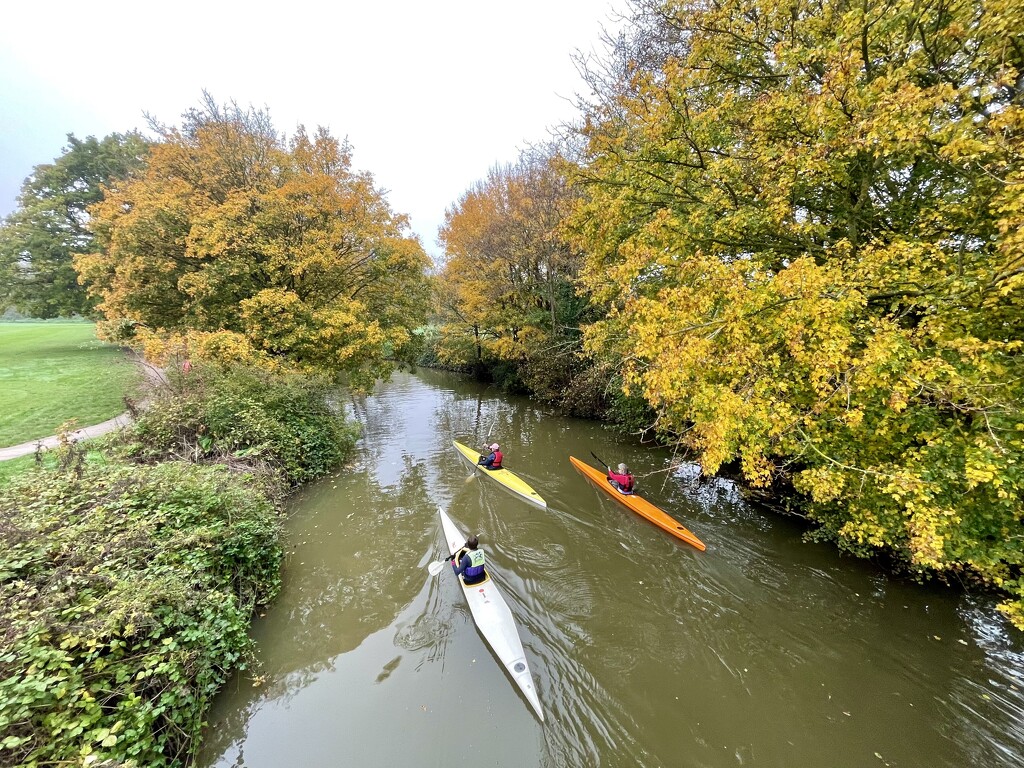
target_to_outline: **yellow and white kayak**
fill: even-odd
[[[478,464],[482,454],[454,440],[453,446],[462,454],[464,458],[478,470],[496,481],[514,493],[542,507],[547,507],[546,501],[528,484],[516,475],[506,469],[489,470]]]

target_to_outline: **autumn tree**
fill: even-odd
[[[569,188],[561,166],[564,161],[555,145],[524,152],[516,164],[493,168],[486,178],[470,187],[447,212],[440,239],[445,249],[446,262],[437,282],[438,302],[443,322],[439,354],[448,361],[485,367],[501,362],[513,365],[528,388],[543,397],[557,398],[578,365],[580,316],[587,310],[588,301],[578,296],[573,286],[582,257],[559,236],[558,228],[567,214],[575,193]]]
[[[609,314],[588,330],[587,347],[624,368],[626,386],[648,399],[665,434],[696,453],[708,473],[734,461],[753,486],[785,481],[806,496],[809,515],[846,550],[866,555],[883,549],[898,554],[918,573],[971,574],[1024,597],[1024,479],[1019,458],[1024,447],[1024,314],[1024,186],[1024,6],[1011,0],[890,2],[719,0],[711,3],[639,1],[634,25],[619,37],[605,68],[591,70],[595,94],[580,130],[588,150],[576,178],[587,192],[571,223],[577,245],[589,254],[584,280]],[[1024,602],[1002,606],[1024,628]]]
[[[114,187],[144,165],[148,145],[139,133],[110,134],[99,141],[91,136],[81,140],[70,134],[62,155],[52,163],[37,165],[22,186],[17,209],[0,225],[0,306],[12,306],[25,315],[40,318],[89,314],[94,303],[79,284],[72,262],[72,253],[91,250],[93,235],[87,230],[88,207],[103,198],[102,186]]]
[[[429,261],[417,239],[409,234],[406,218],[394,213],[369,174],[351,169],[351,149],[321,129],[310,137],[301,126],[289,142],[278,136],[266,111],[218,105],[207,95],[202,106],[186,114],[181,128],[152,125],[159,136],[145,173],[112,191],[90,211],[99,249],[75,260],[79,273],[107,319],[106,333],[129,333],[154,357],[177,351],[190,356],[242,361],[268,368],[342,371],[369,379],[387,371],[389,360],[409,356],[410,330],[422,322],[429,297],[425,274]]]

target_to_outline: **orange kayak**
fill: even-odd
[[[636,494],[625,494],[621,493],[609,483],[605,472],[571,456],[570,461],[575,467],[598,487],[610,495],[623,505],[667,532],[702,551],[706,549],[705,544],[686,528],[660,509]]]

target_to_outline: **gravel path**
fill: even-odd
[[[82,428],[70,434],[71,439],[77,441],[87,438],[95,437],[125,426],[131,423],[131,414],[126,411],[120,415],[99,424]],[[38,445],[46,449],[53,448],[58,445],[59,439],[56,435],[4,448],[0,448],[0,461],[11,459],[34,453]]]
[[[71,439],[75,441],[102,435],[128,425],[132,420],[130,412],[126,411],[120,415],[101,423],[81,428],[70,434]],[[0,461],[9,460],[34,453],[39,445],[45,449],[55,448],[59,443],[59,437],[55,435],[0,449]],[[152,387],[166,382],[166,377],[160,369],[138,358],[137,361],[148,383]],[[146,401],[140,403],[140,407],[145,407]]]

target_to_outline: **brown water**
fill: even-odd
[[[366,429],[356,465],[305,490],[291,503],[290,548],[281,596],[252,629],[259,648],[259,677],[237,676],[214,704],[200,766],[449,766],[456,762],[515,768],[578,766],[849,768],[888,766],[1019,768],[1024,762],[1024,636],[1002,621],[989,599],[901,581],[823,545],[804,544],[800,525],[748,505],[728,481],[698,482],[690,466],[669,475],[670,454],[615,435],[598,424],[560,417],[534,404],[439,373],[401,374],[351,409]],[[425,566],[443,554],[437,506],[441,505],[464,531],[477,532],[519,628],[547,721],[540,723],[478,634],[450,570],[430,578]],[[668,536],[597,490],[569,464],[568,455],[590,460],[592,451],[609,462],[626,461],[641,478],[641,493],[684,523],[708,545],[704,553]],[[506,451],[505,465],[531,483],[549,502],[547,511],[519,499],[460,460],[450,441],[479,443],[494,436]]]

